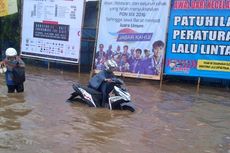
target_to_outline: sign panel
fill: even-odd
[[[102,0],[101,4],[101,8],[99,26],[97,45],[94,65],[96,70],[104,69],[104,62],[109,59],[113,59],[117,62],[118,66],[116,74],[122,74],[129,77],[135,77],[159,80],[163,63],[162,63],[164,55],[165,41],[166,32],[168,17],[169,10],[170,0],[125,0],[127,1],[119,0]]]
[[[230,30],[229,32],[230,24],[230,0],[173,0],[172,3],[172,7],[170,19],[170,23],[168,35],[168,40],[166,56],[165,75],[182,75],[186,76],[209,77],[217,78],[230,79]]]
[[[17,5],[17,0],[1,0],[0,3],[0,17],[3,16],[4,16],[16,13],[18,12]]]
[[[21,44],[21,55],[25,56],[46,59],[74,63],[79,63],[79,60],[81,31],[83,12],[84,0],[35,0],[24,0],[23,11],[22,39]]]

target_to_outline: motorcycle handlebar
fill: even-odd
[[[113,83],[121,85],[124,84],[124,81],[118,78],[112,78],[112,81]]]

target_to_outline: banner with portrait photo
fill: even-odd
[[[230,79],[230,30],[229,32],[230,24],[230,0],[173,0],[172,5],[169,25],[168,40],[166,56],[165,74],[168,75],[196,76],[197,77],[210,77],[215,78]]]
[[[10,15],[18,12],[17,4],[17,0],[1,0],[0,3],[0,17]]]
[[[163,60],[165,51],[165,41],[167,25],[169,10],[170,0],[125,0],[127,1],[119,0],[101,0],[100,18],[98,31],[97,46],[95,56],[94,68],[97,72],[100,70],[104,69],[104,62],[109,59],[114,59],[117,63],[118,67],[115,74],[130,77],[151,79],[160,80],[160,77],[163,64]]]
[[[21,50],[21,54],[24,56],[52,60],[56,61],[74,63],[79,63],[80,53],[81,31],[83,14],[84,0],[73,0],[69,1],[65,0],[44,0],[40,1],[34,0],[24,0],[23,5],[23,16],[22,31]]]

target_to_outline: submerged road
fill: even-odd
[[[124,111],[111,111],[107,109],[100,108],[96,109],[80,104],[73,104],[65,103],[65,101],[73,90],[71,85],[77,81],[86,84],[89,78],[89,74],[80,74],[47,69],[32,67],[27,67],[27,79],[25,83],[25,93],[8,94],[3,75],[0,75],[0,153],[130,153],[230,153],[230,95],[228,90],[219,88],[201,87],[199,94],[196,94],[196,85],[164,83],[161,91],[159,88],[159,83],[155,81],[144,81],[128,79],[125,82],[133,100],[137,107],[137,111],[133,113]]]

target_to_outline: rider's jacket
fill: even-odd
[[[90,79],[89,82],[89,87],[91,87],[97,90],[98,90],[100,86],[103,82],[105,79],[112,78],[114,77],[114,74],[105,70],[103,70],[101,71]]]

